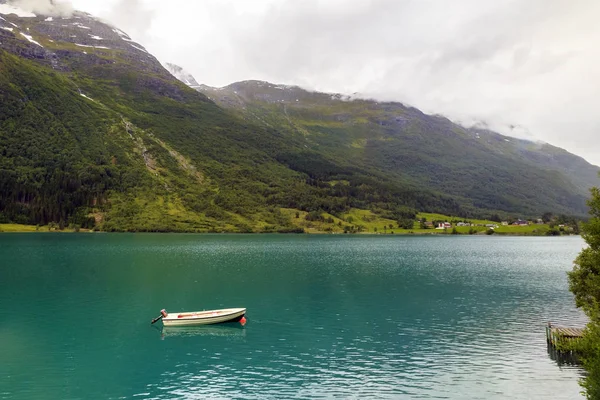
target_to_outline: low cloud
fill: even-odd
[[[229,50],[231,67],[212,69],[203,59],[201,64],[193,60],[194,54],[186,55],[185,65],[197,75],[197,79],[207,81],[229,70],[239,76],[240,68],[246,73],[246,79],[253,78],[303,86],[313,89],[346,93],[359,92],[370,98],[400,101],[417,107],[428,113],[442,114],[456,121],[482,120],[504,134],[549,142],[583,156],[600,165],[600,150],[589,145],[596,143],[600,118],[595,110],[600,83],[600,51],[596,44],[600,38],[600,29],[594,18],[600,11],[600,2],[593,0],[510,0],[483,3],[479,0],[437,1],[384,0],[332,2],[317,0],[277,0],[261,15],[254,18],[222,18],[220,48]]]
[[[134,39],[144,44],[148,44],[148,40],[147,33],[150,28],[155,15],[155,11],[146,7],[142,1],[138,0],[119,0],[112,5],[110,13],[104,17],[117,27],[124,30]]]
[[[73,14],[74,9],[70,2],[66,2],[53,0],[11,0],[9,3],[24,10],[37,14],[59,17],[69,17]]]

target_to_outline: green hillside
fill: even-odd
[[[60,55],[61,69],[27,52],[39,49],[11,32],[1,31],[3,46],[20,54],[0,50],[0,94],[3,105],[0,116],[0,186],[3,195],[0,201],[0,221],[45,225],[50,222],[105,230],[196,231],[287,231],[296,229],[280,207],[309,211],[321,210],[340,214],[351,207],[370,208],[391,214],[424,207],[453,211],[460,209],[453,200],[430,191],[410,187],[378,172],[353,168],[351,160],[330,161],[318,152],[307,152],[301,139],[284,133],[279,129],[245,121],[221,109],[203,95],[186,87],[166,72],[155,59],[143,65],[130,50],[84,48],[85,53],[67,42],[41,35],[34,38],[49,52]],[[41,30],[41,21],[13,18],[19,25]],[[321,177],[349,178],[348,184],[332,184]]]
[[[0,31],[0,222],[117,231],[215,231],[250,232],[343,231],[349,216],[363,220],[366,229],[414,219],[418,212],[434,212],[465,217],[487,217],[492,214],[535,217],[545,211],[578,215],[584,212],[583,180],[574,185],[563,172],[506,157],[473,138],[475,134],[442,118],[429,116],[397,104],[380,104],[370,101],[346,101],[329,95],[309,93],[295,88],[273,89],[271,85],[255,91],[255,84],[240,83],[223,90],[218,97],[208,88],[205,95],[186,86],[169,74],[156,59],[120,31],[81,12],[76,17],[90,28],[85,30],[41,17],[25,18],[5,15],[0,25],[10,23],[12,27]],[[89,38],[92,34],[103,38],[101,45]],[[37,44],[20,34],[25,31]],[[271,99],[272,91],[282,98]]]
[[[455,199],[467,214],[486,215],[485,210],[502,214],[540,215],[546,210],[583,216],[587,209],[585,202],[589,188],[597,184],[599,168],[561,149],[504,136],[490,131],[467,129],[455,124],[443,117],[428,115],[399,103],[383,103],[360,99],[349,99],[339,95],[309,92],[296,87],[283,86],[257,81],[247,81],[216,89],[204,86],[200,90],[218,103],[249,120],[266,125],[277,126],[304,140],[306,148],[326,154],[330,160],[351,159],[354,167],[376,170],[421,189],[437,191]]]

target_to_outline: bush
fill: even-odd
[[[403,219],[398,220],[398,224],[399,228],[406,229],[412,229],[414,225],[414,221],[413,219],[405,218]]]
[[[311,211],[305,216],[305,220],[310,221],[317,221],[324,222],[325,220],[321,213],[317,211]]]
[[[590,320],[581,343],[582,347],[581,351],[585,369],[587,373],[580,383],[586,390],[587,399],[600,399],[600,272],[600,188],[591,188],[592,197],[588,203],[590,207],[591,220],[583,226],[583,236],[588,246],[581,251],[575,261],[573,270],[568,273],[570,291],[575,295],[576,306],[582,308]]]

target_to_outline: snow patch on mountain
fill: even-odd
[[[28,41],[41,47],[44,47],[41,44],[34,40],[33,40],[32,36],[25,34],[21,32],[20,34],[25,37]]]
[[[88,30],[92,28],[85,26],[78,22],[73,23],[72,25],[82,29],[88,29]]]
[[[161,63],[166,70],[172,75],[179,80],[185,84],[193,88],[201,87],[195,79],[192,74],[191,74],[178,65],[170,63]]]
[[[123,31],[117,28],[113,27],[113,32],[118,34],[122,39],[128,41],[132,41],[129,35],[127,34]]]
[[[89,48],[102,49],[111,49],[108,47],[104,46],[100,46],[88,45],[75,43],[76,46]]]
[[[138,50],[142,51],[146,53],[148,53],[145,49],[139,46],[137,46],[133,44],[130,43],[130,46]]]
[[[87,99],[95,102],[95,100],[89,97],[83,93],[80,93],[80,97],[81,96]]]

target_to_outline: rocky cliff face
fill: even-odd
[[[146,51],[144,47],[134,41],[124,32],[117,28],[86,13],[77,11],[65,14],[50,12],[46,14],[37,14],[19,8],[5,2],[0,4],[0,47],[14,54],[31,59],[43,60],[54,68],[60,70],[68,70],[76,68],[82,63],[94,64],[111,63],[110,58],[117,55],[126,61],[135,62],[144,70],[155,73],[164,73],[164,70],[156,58]]]

